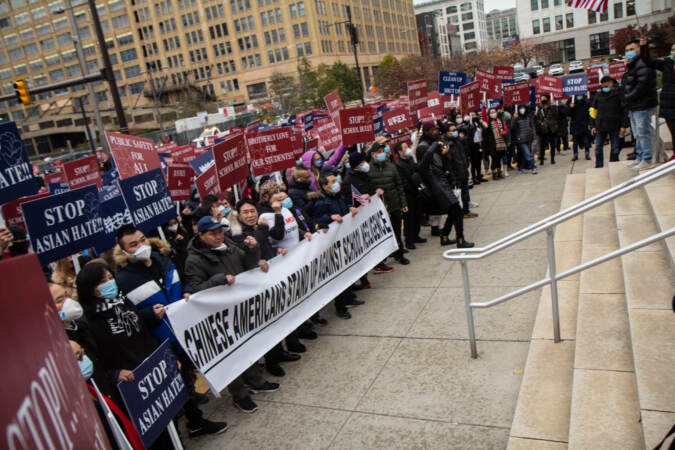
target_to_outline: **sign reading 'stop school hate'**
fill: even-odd
[[[0,123],[0,205],[15,200],[21,197],[36,194],[38,191],[38,185],[34,177],[32,167],[30,163],[18,130],[14,122]]]
[[[145,447],[149,448],[166,428],[188,399],[188,395],[186,387],[177,365],[169,340],[165,340],[144,362],[134,369],[134,382],[119,382],[118,387],[133,423],[140,436]]]
[[[65,163],[64,166],[64,172],[70,189],[75,189],[92,184],[96,185],[99,189],[102,185],[102,180],[98,166],[98,162],[95,155],[90,155],[79,159]]]
[[[94,246],[104,238],[103,222],[100,214],[98,193],[95,185],[90,185],[85,187],[27,202],[21,206],[32,246],[39,258],[42,265],[70,256],[80,251]]]
[[[340,110],[340,118],[342,141],[343,145],[348,146],[360,143],[368,142],[374,140],[375,136],[374,131],[374,125],[370,108],[366,107],[357,107]]]
[[[161,169],[156,169],[132,177],[120,180],[119,186],[127,206],[131,214],[134,225],[144,233],[168,222],[176,216],[176,209],[173,203]]]

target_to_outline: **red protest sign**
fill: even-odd
[[[478,81],[480,87],[479,88],[480,93],[486,93],[487,98],[491,99],[498,98],[501,96],[500,86],[498,86],[497,79],[495,75],[489,72],[477,68],[476,73],[476,81]]]
[[[190,188],[194,171],[188,164],[175,164],[168,167],[168,186],[171,198],[174,201],[182,201],[190,199]]]
[[[404,133],[404,134],[393,136],[389,138],[389,145],[393,148],[396,144],[400,142],[404,142],[408,144],[408,145],[412,145],[411,133]]]
[[[338,91],[334,91],[324,97],[324,100],[328,109],[330,116],[335,124],[335,125],[339,127],[339,110],[343,109],[343,105]]]
[[[62,171],[64,163],[63,160],[53,160],[51,163],[52,167],[56,170]]]
[[[303,128],[293,128],[291,134],[291,145],[293,153],[294,158],[300,157],[304,153],[304,149]]]
[[[530,92],[529,85],[526,81],[514,84],[508,85],[504,85],[503,88],[504,106],[508,106],[524,104],[528,104],[530,100]]]
[[[314,127],[313,131],[318,135],[321,146],[323,146],[326,151],[330,150],[337,149],[340,144],[342,138],[339,130],[331,119],[327,117],[314,119]]]
[[[463,114],[467,114],[480,108],[480,84],[478,80],[467,84],[460,87],[460,100],[461,110]]]
[[[259,120],[254,120],[256,121],[253,121],[246,125],[245,132],[246,135],[253,134],[257,133],[260,122]]]
[[[558,98],[563,97],[562,78],[557,77],[548,75],[540,75],[536,80],[537,91],[543,93],[548,93],[553,95]]]
[[[72,190],[89,185],[94,184],[99,188],[102,186],[102,180],[100,174],[96,157],[93,154],[64,164],[64,172],[70,189]]]
[[[2,213],[7,226],[16,225],[26,229],[25,223],[21,209],[21,205],[26,202],[39,199],[50,195],[49,192],[43,192],[30,196],[22,197],[2,205]]]
[[[253,176],[259,176],[283,170],[295,166],[295,157],[291,140],[292,128],[288,127],[281,127],[259,132],[256,136],[247,140],[251,159],[251,170]]]
[[[410,123],[410,119],[409,114],[407,108],[398,108],[383,113],[383,120],[386,131],[390,133],[409,127]]]
[[[158,147],[157,148],[158,153],[173,153],[177,148],[178,150],[178,144],[174,142],[166,142],[168,143],[164,143]]]
[[[161,164],[152,140],[142,137],[113,133],[105,130],[106,138],[112,155],[120,175],[120,180],[155,169],[161,168]]]
[[[440,96],[441,104],[443,108],[443,113],[445,114],[449,114],[451,113],[454,106],[454,103],[451,96],[441,95]]]
[[[61,170],[59,171],[47,174],[44,175],[44,178],[45,186],[48,186],[50,182],[51,183],[63,183],[67,182],[66,177],[63,171]]]
[[[610,76],[615,79],[620,81],[622,78],[624,73],[628,71],[626,64],[622,61],[618,61],[609,63],[609,68]]]
[[[210,194],[212,194],[221,197],[221,191],[215,164],[213,164],[199,176],[195,178],[195,185],[201,199]]]
[[[509,79],[513,79],[514,75],[514,68],[510,66],[494,66],[493,69],[493,73],[497,78],[498,80]]]
[[[172,152],[172,156],[173,160],[177,163],[188,163],[196,157],[196,155],[194,147],[190,145],[185,145],[178,148]]]
[[[110,445],[82,376],[35,253],[0,262],[0,271],[3,275],[3,293],[9,301],[1,301],[0,312],[4,320],[3,332],[12,339],[2,339],[0,344],[3,357],[12,362],[3,369],[3,382],[7,385],[2,394],[1,426],[5,433],[3,448],[86,448],[109,449]],[[31,330],[26,330],[26,324],[30,324]]]
[[[421,121],[430,119],[435,120],[441,119],[443,116],[443,107],[439,104],[432,107],[428,107],[422,108],[417,111],[419,120]]]
[[[221,192],[224,192],[232,186],[248,176],[249,172],[248,168],[246,147],[244,141],[244,136],[240,132],[233,135],[228,135],[224,141],[215,145],[213,149],[217,179],[219,183]]]
[[[410,111],[416,111],[426,105],[427,91],[427,83],[425,79],[421,79],[423,80],[409,81],[407,82],[408,96],[408,102]]]
[[[355,144],[373,141],[375,137],[374,132],[374,125],[370,108],[366,107],[357,107],[340,110],[340,116],[342,143],[346,146],[350,146]]]
[[[587,72],[588,76],[588,92],[595,91],[600,89],[601,85],[600,81],[604,75],[604,72],[602,68],[598,67],[599,68],[589,68]]]

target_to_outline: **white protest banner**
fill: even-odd
[[[237,275],[234,285],[214,287],[190,296],[189,302],[175,302],[167,307],[168,316],[177,339],[200,371],[216,395],[234,379],[301,324],[398,248],[385,207],[379,197],[374,198],[360,209],[356,216],[347,215],[341,224],[333,222],[326,233],[315,233],[310,241],[304,240],[284,256],[278,256],[269,261],[269,271],[265,274],[258,268]]]

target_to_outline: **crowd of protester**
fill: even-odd
[[[645,121],[656,102],[653,68],[664,72],[664,92],[673,93],[673,60],[651,60],[645,46],[631,41],[628,52],[637,52],[621,84],[607,76],[601,79],[602,89],[589,98],[582,96],[555,105],[547,94],[541,97],[541,107],[483,108],[480,113],[450,113],[441,120],[424,120],[412,134],[411,142],[398,142],[392,146],[384,135],[365,145],[348,147],[341,145],[333,152],[306,151],[291,170],[248,180],[248,190],[237,200],[230,189],[221,197],[211,195],[201,198],[193,187],[191,199],[182,203],[178,217],[162,227],[162,233],[144,233],[130,224],[119,228],[114,249],[96,256],[87,252],[60,260],[45,270],[51,293],[85,380],[94,380],[115,412],[135,449],[139,441],[125,414],[116,383],[133,380],[133,370],[167,338],[172,344],[190,395],[183,409],[189,437],[225,432],[227,423],[205,420],[199,407],[209,398],[195,391],[196,367],[179,345],[165,317],[167,304],[188,300],[191,294],[214,287],[234,285],[239,274],[255,267],[268,272],[270,259],[283,256],[291,249],[349,215],[357,215],[361,204],[379,197],[386,207],[399,248],[390,257],[401,266],[410,264],[407,254],[428,241],[421,228],[430,227],[430,236],[437,236],[439,247],[455,244],[459,249],[475,246],[464,236],[464,221],[478,217],[471,209],[480,206],[471,200],[470,189],[487,182],[497,183],[517,172],[537,175],[539,167],[568,150],[571,135],[574,162],[582,149],[587,160],[591,160],[591,144],[595,139],[595,165],[602,168],[604,140],[610,140],[610,161],[617,161],[626,130],[631,128],[637,141],[633,165],[641,169],[651,164],[651,137],[647,138]],[[251,395],[279,390],[279,383],[265,379],[267,373],[278,380],[286,374],[282,364],[299,360],[308,349],[301,341],[318,339],[315,327],[326,325],[327,319],[316,313],[264,355],[264,364],[255,363],[228,386],[234,405],[247,414],[258,410]],[[353,308],[365,303],[356,293],[372,287],[366,274],[358,282],[335,294],[334,307],[337,318],[351,319]],[[8,249],[11,256],[28,253],[31,245],[22,227],[0,228],[0,253]],[[672,99],[662,97],[662,112],[672,132],[674,110]],[[371,272],[383,276],[396,270],[385,258]],[[166,449],[171,443],[165,432],[153,447]]]

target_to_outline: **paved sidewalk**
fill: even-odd
[[[389,274],[369,275],[373,288],[357,293],[367,304],[353,309],[351,321],[336,318],[332,303],[321,313],[330,323],[317,329],[319,340],[303,342],[309,347],[299,362],[285,363],[286,377],[273,380],[282,383],[278,392],[253,396],[260,409],[250,416],[235,409],[227,392],[203,406],[208,419],[228,421],[230,428],[225,434],[184,441],[188,449],[259,448],[313,449],[318,448],[506,448],[540,293],[535,291],[495,307],[474,312],[480,359],[471,361],[459,264],[443,261],[438,238],[428,236],[430,228],[422,228],[429,241],[407,255],[412,263],[406,267],[394,263],[395,271]],[[546,162],[537,175],[514,173],[504,180],[491,181],[471,189],[471,198],[480,204],[478,218],[465,220],[466,237],[480,247],[558,211],[567,173],[582,173],[595,162],[582,159],[571,166],[571,150],[557,157],[554,167]],[[468,263],[472,292],[476,300],[489,299],[544,277],[547,264],[544,233],[482,261]],[[622,150],[622,160],[630,150]]]

